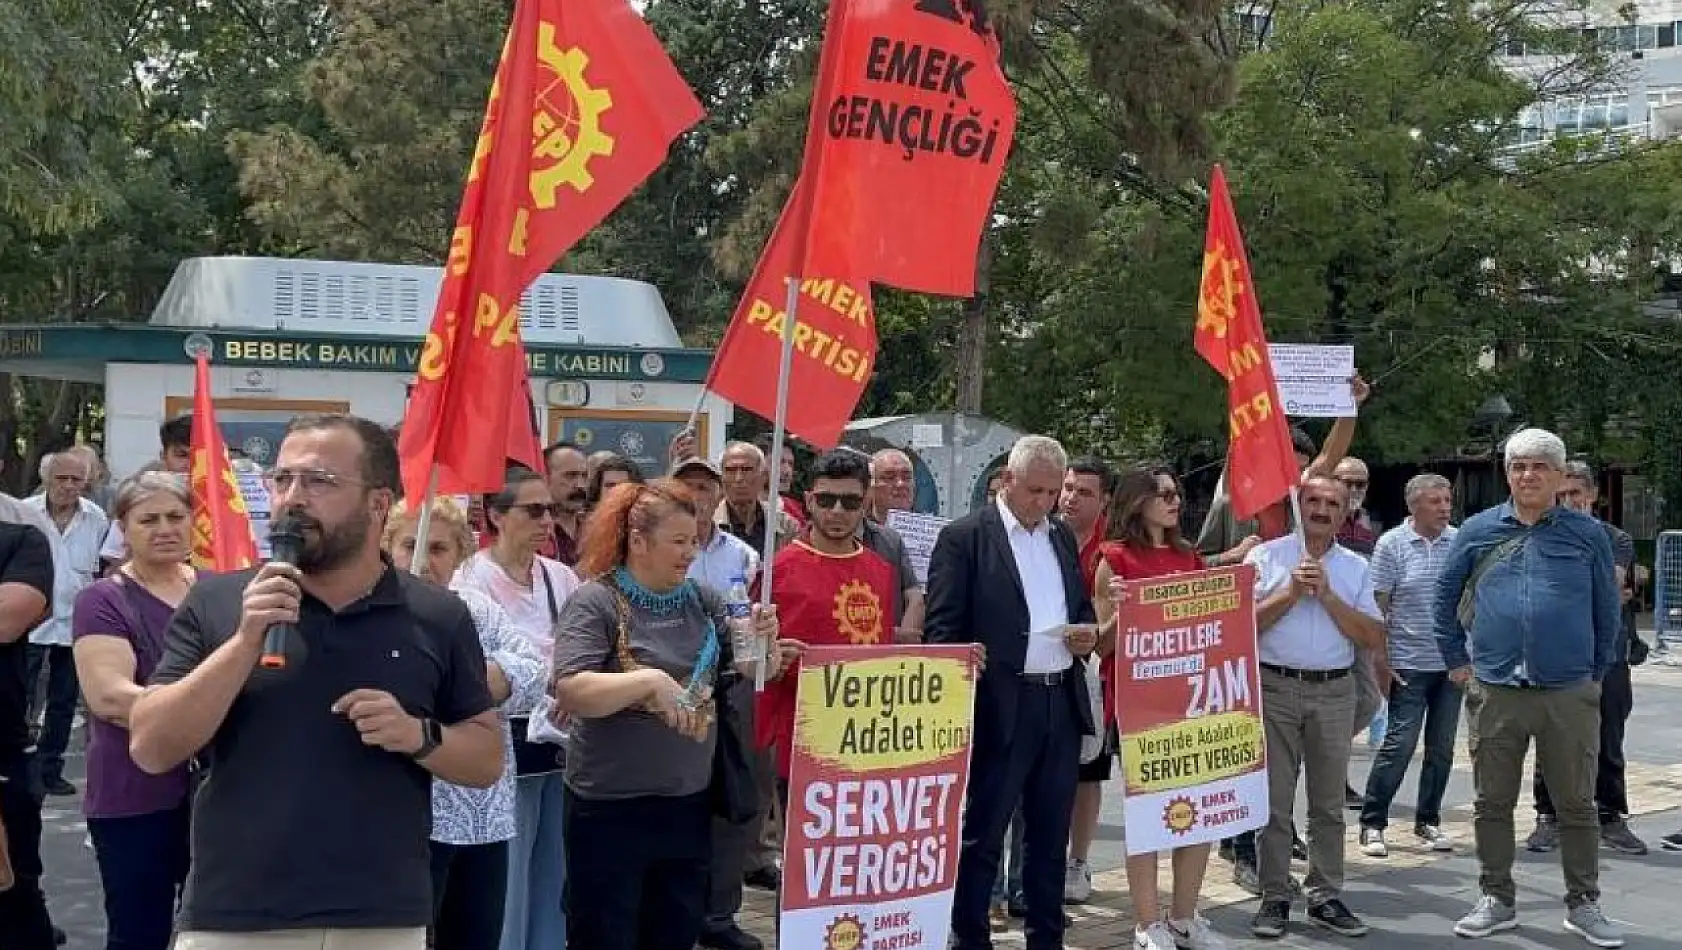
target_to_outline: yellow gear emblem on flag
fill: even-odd
[[[853,581],[840,586],[835,597],[835,607],[832,615],[837,623],[839,632],[855,645],[869,645],[883,642],[883,616],[880,600],[870,586],[862,581]]]
[[[593,186],[594,178],[588,166],[595,157],[614,154],[615,140],[601,131],[601,116],[614,106],[610,90],[593,88],[584,75],[591,61],[587,53],[578,47],[563,49],[557,44],[555,26],[544,22],[539,29],[538,57],[553,75],[538,91],[532,121],[534,168],[529,179],[532,197],[538,209],[554,208],[558,191],[564,184],[581,193]]]
[[[1203,260],[1197,328],[1201,330],[1207,329],[1219,338],[1226,338],[1229,324],[1237,317],[1238,299],[1244,292],[1242,277],[1242,265],[1227,250],[1224,244],[1217,242],[1213,251],[1206,251]]]

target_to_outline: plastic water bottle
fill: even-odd
[[[760,648],[753,630],[752,617],[752,602],[745,577],[737,574],[731,580],[725,597],[728,623],[730,630],[734,655],[739,660],[756,659],[756,652]]]
[[[1367,743],[1369,750],[1376,751],[1382,744],[1387,729],[1388,709],[1388,703],[1383,701],[1374,716],[1368,730]]]

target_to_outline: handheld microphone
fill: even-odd
[[[295,565],[304,543],[299,520],[287,513],[271,523],[270,533],[271,561]],[[293,632],[293,624],[275,624],[266,631],[259,665],[265,669],[283,670],[286,665],[286,644]]]

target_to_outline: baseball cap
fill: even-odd
[[[704,470],[716,480],[722,481],[722,476],[719,467],[705,458],[697,456],[691,456],[680,460],[673,466],[670,473],[673,478],[679,477],[687,471],[698,468]]]

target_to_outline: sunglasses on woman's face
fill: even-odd
[[[851,512],[859,510],[865,500],[862,494],[845,494],[825,492],[819,492],[813,494],[813,500],[817,508],[826,509],[834,509],[838,507],[846,511]]]
[[[534,502],[528,503],[511,505],[507,510],[520,510],[533,520],[541,520],[546,514],[558,518],[562,512],[561,505],[554,503],[542,503]]]

